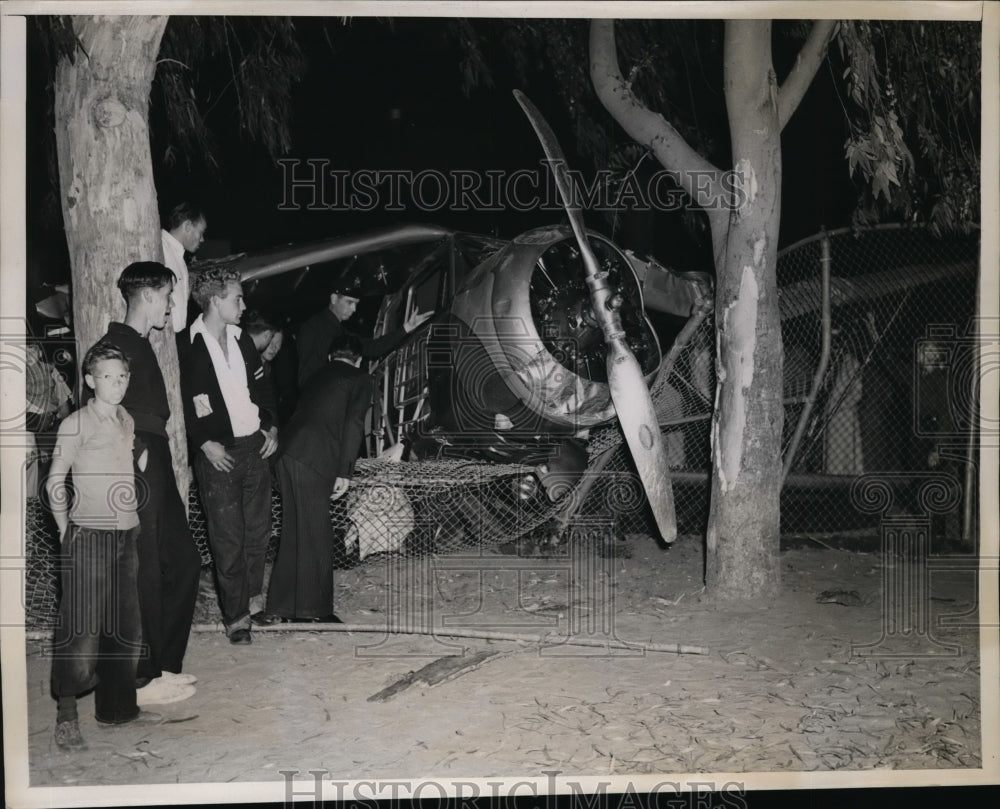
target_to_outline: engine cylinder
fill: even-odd
[[[493,369],[525,408],[536,417],[571,431],[594,426],[612,419],[615,413],[607,380],[605,340],[592,310],[582,259],[570,228],[560,226],[532,230],[513,240],[457,294],[452,311],[482,343]],[[648,385],[654,380],[661,356],[658,340],[644,314],[639,283],[627,259],[615,245],[597,234],[588,234],[602,271],[607,273],[627,341],[640,364]]]

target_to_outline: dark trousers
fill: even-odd
[[[149,651],[139,660],[137,677],[150,679],[160,676],[163,670],[180,674],[189,638],[199,586],[201,559],[189,529],[185,509],[177,488],[167,437],[142,431],[137,434],[149,451],[145,472],[136,471],[140,531],[138,545],[139,606],[142,620],[143,640]]]
[[[95,714],[99,720],[116,723],[134,718],[139,712],[136,702],[136,667],[140,652],[141,634],[137,589],[137,564],[136,541],[138,529],[120,530],[82,527],[70,523],[62,550],[61,595],[52,651],[51,690],[55,697],[77,696],[95,688]]]
[[[270,533],[270,513],[271,489],[268,463],[259,455],[264,436],[260,432],[237,440],[225,449],[235,461],[231,472],[222,472],[215,469],[200,450],[196,454],[194,466],[207,527],[209,544],[214,560],[222,613],[227,633],[250,626],[250,598],[262,594],[265,556]]]
[[[332,486],[308,467],[286,455],[279,460],[278,471],[282,501],[282,532],[268,590],[267,612],[290,618],[322,617],[331,613],[333,608],[333,549],[334,537],[330,520],[330,497]]]

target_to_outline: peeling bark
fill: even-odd
[[[730,354],[729,366],[735,369],[723,389],[729,398],[724,409],[732,415],[724,423],[720,420],[714,424],[715,467],[721,491],[728,492],[742,473],[743,448],[743,436],[746,425],[747,396],[754,383],[754,353],[756,346],[757,309],[759,291],[754,272],[762,268],[744,266],[738,297],[725,310],[721,332],[727,335],[728,342],[726,349]]]
[[[149,96],[160,42],[168,18],[164,16],[80,16],[71,18],[82,47],[72,60],[64,56],[57,66],[55,80],[55,121],[62,208],[71,265],[74,324],[79,359],[105,332],[110,321],[123,319],[126,306],[114,282],[123,268],[137,260],[162,260],[159,219],[153,176],[148,127]],[[180,492],[186,492],[189,482],[176,348],[172,334],[154,334],[151,341],[163,371],[172,413],[168,430]]]
[[[794,111],[817,71],[836,26],[834,21],[817,22],[780,91],[771,61],[771,22],[766,20],[739,20],[726,23],[724,55],[724,84],[737,188],[737,206],[733,211],[708,210],[716,272],[716,342],[717,384],[712,429],[713,463],[711,506],[707,538],[706,581],[716,597],[740,599],[775,595],[781,585],[779,564],[782,404],[782,351],[776,275],[781,179],[780,131]],[[692,150],[664,118],[641,105],[622,78],[615,48],[613,20],[594,20],[591,25],[590,50],[592,80],[601,102],[631,136],[651,149],[664,167],[679,174],[704,169],[706,160]]]
[[[717,597],[738,599],[776,595],[780,587],[779,545],[780,529],[780,441],[783,421],[781,332],[777,303],[776,250],[780,213],[781,159],[776,84],[770,61],[770,24],[763,20],[727,23],[725,67],[727,105],[734,158],[741,191],[739,206],[731,213],[723,261],[717,265],[716,311],[719,389],[713,423],[714,468],[707,546],[706,581]]]

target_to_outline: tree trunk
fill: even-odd
[[[711,504],[707,541],[707,584],[717,597],[737,599],[774,596],[780,588],[779,548],[781,463],[780,446],[783,422],[782,387],[782,351],[776,275],[777,245],[780,216],[781,159],[776,77],[770,60],[771,22],[748,20],[727,22],[725,49],[725,88],[734,166],[740,179],[738,203],[730,215],[726,240],[716,239],[716,310],[718,391],[712,429],[713,465]]]
[[[707,539],[706,582],[717,597],[736,599],[772,596],[781,588],[779,563],[782,406],[782,350],[776,274],[781,178],[780,132],[801,101],[823,59],[837,23],[829,19],[815,23],[780,91],[771,65],[771,25],[769,21],[747,20],[727,22],[724,58],[725,93],[735,173],[740,177],[739,199],[728,217],[721,206],[711,204],[706,211],[711,230],[716,276],[717,389],[712,431],[713,463],[711,506]],[[706,189],[701,175],[715,168],[691,150],[665,118],[643,106],[623,79],[617,61],[613,20],[594,20],[591,24],[590,51],[591,75],[599,100],[629,134],[652,151],[664,167],[678,173],[678,180],[695,202],[705,205],[697,193],[704,188],[710,201],[719,199],[719,171]]]
[[[187,509],[187,494],[191,484],[192,478],[188,455],[188,447],[180,387],[180,374],[175,335],[172,325],[168,324],[163,330],[154,330],[150,335],[150,340],[159,362],[164,377],[171,414],[166,426],[173,462],[175,478],[182,501]],[[162,247],[158,240],[157,260],[162,262]]]
[[[159,220],[152,168],[148,127],[149,95],[162,35],[168,18],[164,16],[72,17],[74,30],[82,46],[71,59],[63,57],[57,66],[55,82],[55,117],[61,204],[71,265],[74,325],[79,359],[105,332],[110,321],[123,319],[125,306],[114,281],[125,266],[138,260],[162,260]],[[164,374],[172,415],[167,427],[180,491],[186,493],[189,481],[176,349],[172,333],[154,334],[151,340]]]

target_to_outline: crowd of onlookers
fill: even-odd
[[[85,351],[81,364],[82,396],[74,412],[70,388],[36,346],[29,349],[27,425],[48,465],[42,476],[45,497],[59,531],[62,558],[59,615],[52,651],[51,689],[57,704],[55,742],[63,751],[83,748],[76,698],[93,689],[97,722],[108,724],[163,721],[161,716],[141,708],[187,699],[196,692],[196,677],[182,671],[199,587],[201,560],[188,527],[184,500],[177,487],[166,425],[171,414],[164,375],[148,338],[154,330],[175,333],[185,429],[207,528],[225,634],[234,646],[252,643],[251,627],[282,622],[340,621],[332,611],[332,531],[327,504],[347,491],[361,444],[372,385],[360,361],[391,350],[430,314],[414,313],[399,332],[375,340],[359,338],[341,326],[358,304],[352,287],[332,287],[328,306],[301,326],[295,355],[286,348],[282,327],[261,312],[247,312],[239,273],[219,266],[190,274],[184,257],[201,246],[208,223],[202,210],[181,203],[166,216],[162,233],[163,261],[138,261],[123,269],[116,282],[127,306],[123,322],[110,322],[103,337]],[[265,588],[265,551],[270,537],[272,480],[283,493],[282,533],[269,587]]]
[[[360,363],[390,353],[433,313],[412,312],[399,330],[375,338],[358,336],[344,327],[358,305],[357,285],[330,284],[328,303],[292,335],[263,311],[248,311],[239,273],[218,265],[190,274],[185,259],[202,245],[208,221],[201,209],[181,203],[166,216],[162,232],[163,261],[137,261],[122,270],[115,281],[127,308],[122,322],[108,322],[105,334],[85,351],[81,364],[81,396],[77,404],[65,377],[37,343],[26,346],[26,428],[34,437],[38,484],[58,529],[61,547],[59,617],[53,641],[51,687],[57,703],[55,742],[63,751],[83,748],[76,698],[93,689],[96,721],[105,724],[163,721],[142,707],[184,700],[196,693],[196,677],[183,671],[200,579],[201,559],[188,526],[184,494],[178,490],[167,425],[171,412],[164,375],[149,339],[154,330],[175,334],[184,423],[213,561],[224,632],[234,646],[251,644],[253,627],[286,622],[335,622],[332,575],[334,544],[328,503],[349,491],[373,388]],[[861,365],[847,353],[839,361],[828,398],[838,406],[827,415],[828,442],[839,441],[827,454],[827,472],[861,474]],[[948,388],[939,368],[922,357],[920,378],[934,423],[920,425],[922,432],[947,432]],[[265,553],[270,538],[272,485],[283,496],[281,537],[269,582],[265,583]],[[691,381],[709,402],[709,346],[695,351]],[[931,446],[926,465],[932,469],[942,463]],[[878,463],[869,446],[866,467]]]

